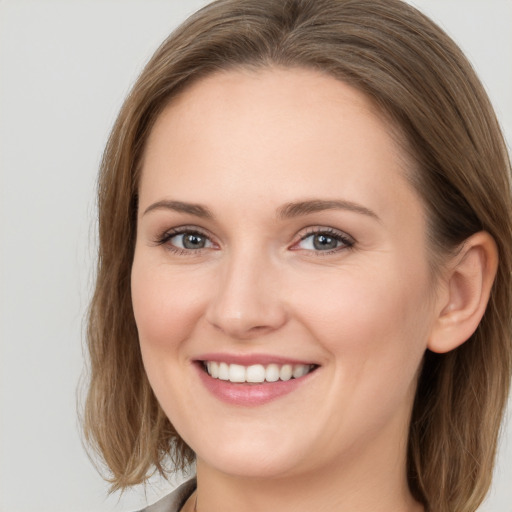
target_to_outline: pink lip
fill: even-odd
[[[211,377],[204,369],[202,363],[198,363],[194,365],[197,369],[200,379],[209,392],[223,402],[232,405],[248,407],[262,405],[270,402],[291,393],[308,381],[315,371],[309,373],[302,377],[286,381],[268,382],[260,384],[242,383],[233,383]],[[258,357],[258,362],[252,364],[263,364]],[[215,358],[208,358],[207,361],[215,361]],[[228,362],[225,358],[220,360]],[[242,364],[235,362],[231,364]],[[272,362],[276,362],[274,358]]]

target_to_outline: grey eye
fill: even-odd
[[[207,237],[199,233],[189,232],[175,235],[170,240],[171,244],[178,248],[191,250],[195,250],[200,249],[211,246],[211,243]]]
[[[327,251],[337,249],[341,247],[350,245],[340,236],[323,232],[313,233],[302,239],[298,245],[298,248],[315,251]]]
[[[313,245],[315,249],[320,250],[326,250],[338,248],[339,240],[331,236],[324,234],[317,234],[313,236]]]

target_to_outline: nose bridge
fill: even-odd
[[[268,332],[278,328],[286,321],[286,312],[279,294],[279,281],[278,270],[270,257],[260,248],[244,247],[233,251],[223,259],[217,280],[218,287],[214,294],[208,309],[207,318],[211,324],[231,337],[243,339],[248,338]]]

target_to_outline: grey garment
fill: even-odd
[[[140,512],[179,512],[187,500],[196,488],[196,478],[192,478],[182,484],[172,492],[155,503],[139,511]]]

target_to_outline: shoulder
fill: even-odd
[[[192,478],[182,484],[172,492],[153,504],[137,512],[178,512],[196,488],[196,479]]]

